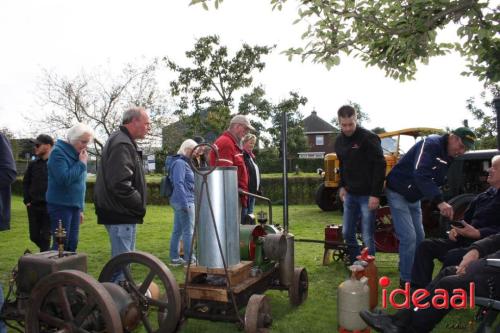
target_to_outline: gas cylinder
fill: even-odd
[[[358,279],[364,276],[368,278],[368,284],[370,291],[370,309],[373,310],[378,304],[378,270],[375,263],[375,257],[368,254],[368,248],[365,247],[361,252],[357,259],[363,262],[364,269],[356,274]]]
[[[368,279],[365,276],[358,280],[355,274],[364,268],[358,265],[351,265],[350,269],[352,273],[350,278],[340,284],[338,288],[337,309],[339,328],[340,333],[369,333],[369,328],[359,315],[360,311],[369,309],[369,288],[367,284]]]

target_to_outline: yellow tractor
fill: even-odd
[[[331,153],[324,156],[324,170],[319,170],[323,180],[316,192],[316,203],[323,211],[333,211],[339,209],[341,205],[338,195],[339,183],[340,183],[339,162],[336,153]],[[404,140],[403,137],[413,137],[413,144],[419,138],[432,134],[442,134],[444,131],[440,129],[423,127],[409,128],[379,134],[387,165],[386,168],[386,174],[392,169],[399,159],[400,156],[404,153],[401,148]]]

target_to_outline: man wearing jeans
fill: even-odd
[[[466,150],[470,149],[474,146],[475,134],[468,128],[462,127],[444,135],[432,135],[423,139],[415,144],[396,165],[387,176],[386,193],[392,216],[392,220],[399,243],[399,255],[400,285],[411,281],[411,273],[416,249],[423,240],[425,235],[422,223],[420,200],[426,198],[436,204],[442,215],[452,219],[453,215],[453,208],[444,201],[439,187],[444,184],[447,171],[454,158],[464,154]]]
[[[8,140],[3,133],[0,132],[0,231],[10,230],[10,215],[11,193],[11,184],[15,181],[17,172],[16,171],[16,167],[10,144]],[[2,284],[0,280],[0,312],[3,305],[4,300]],[[6,333],[6,327],[4,322],[0,319],[0,333]]]
[[[335,150],[340,162],[340,184],[339,195],[344,204],[343,225],[343,236],[346,243],[350,262],[354,261],[360,252],[356,237],[356,225],[361,217],[362,240],[368,248],[371,255],[375,255],[374,231],[375,211],[379,205],[379,198],[383,190],[386,163],[382,151],[380,138],[375,134],[357,125],[356,111],[352,106],[344,105],[338,111],[338,119],[341,131],[335,142]]]
[[[98,168],[94,194],[94,201],[98,224],[105,224],[111,243],[111,253],[113,257],[122,253],[135,250],[136,230],[136,224],[142,224],[146,211],[146,185],[141,152],[136,143],[136,139],[143,139],[149,131],[150,125],[149,116],[144,108],[134,107],[124,112],[122,119],[122,126],[109,137],[102,151],[101,159]],[[122,275],[115,274],[114,281],[124,280]]]

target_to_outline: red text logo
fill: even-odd
[[[438,309],[449,309],[447,308],[459,309],[474,308],[475,304],[475,286],[473,282],[470,282],[468,291],[463,289],[453,289],[451,294],[446,290],[441,288],[435,289],[433,295],[425,289],[417,289],[410,293],[410,283],[406,282],[404,289],[396,288],[389,293],[387,289],[391,282],[390,278],[384,276],[379,279],[379,284],[382,288],[382,308],[387,308],[388,304],[396,309],[411,308],[425,309],[431,307]],[[402,295],[402,302],[398,303],[396,300],[397,295]]]

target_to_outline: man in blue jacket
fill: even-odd
[[[458,265],[467,251],[467,247],[471,245],[474,241],[485,238],[490,235],[500,233],[500,155],[492,157],[492,164],[489,170],[487,181],[491,187],[484,192],[479,194],[471,203],[468,208],[463,217],[462,226],[458,225],[458,227],[453,225],[449,233],[449,238],[425,239],[417,248],[412,271],[411,280],[411,284],[413,288],[423,288],[431,281],[434,268],[434,259],[439,259],[443,264],[443,268],[450,266]]]
[[[464,154],[466,150],[473,148],[475,135],[469,128],[461,127],[448,134],[442,135],[432,135],[423,139],[415,144],[396,165],[387,176],[386,183],[386,194],[391,211],[394,228],[399,241],[399,251],[400,259],[399,263],[400,277],[400,283],[410,282],[413,262],[416,249],[420,242],[424,241],[425,235],[422,220],[420,200],[424,198],[430,200],[438,206],[441,215],[453,219],[453,209],[443,198],[440,188],[445,182],[447,171],[454,158]]]
[[[10,230],[10,212],[11,190],[11,184],[16,180],[16,167],[10,144],[8,140],[3,133],[0,132],[0,231]],[[0,319],[0,333],[7,333],[5,323]],[[0,311],[3,305],[3,290],[0,282]]]

